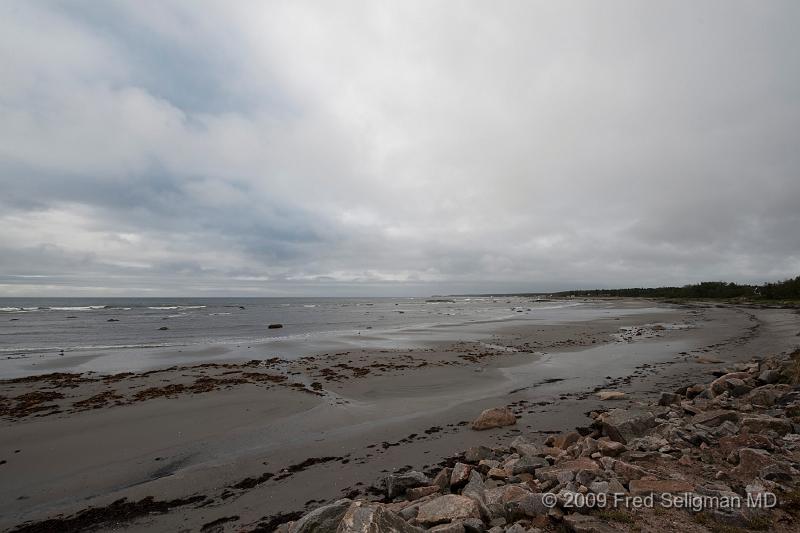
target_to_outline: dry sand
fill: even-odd
[[[195,531],[271,530],[270,525],[320,503],[347,495],[370,494],[370,485],[386,473],[409,466],[424,471],[471,445],[499,443],[514,434],[539,435],[588,424],[587,412],[601,404],[594,393],[602,388],[626,391],[630,397],[654,396],[683,384],[706,381],[710,367],[704,361],[735,361],[787,351],[797,346],[800,316],[791,310],[706,306],[656,306],[652,301],[607,301],[608,318],[558,324],[494,323],[483,342],[438,341],[420,349],[397,351],[357,351],[323,354],[290,361],[270,358],[251,362],[188,364],[142,373],[107,375],[67,373],[0,383],[0,528],[11,529],[24,523],[63,530],[100,523],[100,529]],[[483,408],[510,405],[520,418],[516,426],[484,432],[471,431],[467,425]],[[78,515],[73,522],[38,523],[44,519],[73,516],[90,507],[102,510]],[[642,313],[618,317],[614,310],[644,308]],[[108,506],[124,497],[127,503]]]

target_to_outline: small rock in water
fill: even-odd
[[[270,324],[268,325],[268,329],[278,329],[283,328],[283,324],[279,324],[278,323],[274,324]]]
[[[169,329],[169,328],[165,326],[161,326],[163,327],[157,328],[161,331],[164,331]]]

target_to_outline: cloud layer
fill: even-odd
[[[674,284],[710,279],[758,281],[796,276],[800,271],[800,42],[796,29],[800,6],[795,2],[504,2],[494,6],[479,2],[275,2],[52,2],[0,3],[0,295],[164,294],[197,295],[315,295],[530,291],[580,287]]]

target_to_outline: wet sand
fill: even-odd
[[[163,504],[154,511],[145,504],[120,513],[118,508],[105,509],[127,530],[201,530],[268,530],[283,517],[345,495],[370,494],[370,485],[387,472],[409,467],[425,471],[471,445],[497,443],[513,434],[542,435],[589,423],[586,413],[602,404],[593,393],[604,388],[626,391],[642,397],[707,378],[711,361],[730,362],[789,350],[797,345],[800,316],[790,310],[661,306],[641,301],[614,301],[597,304],[608,317],[548,324],[520,320],[475,326],[469,331],[447,331],[415,348],[392,350],[354,349],[287,360],[276,358],[196,363],[188,355],[179,363],[155,371],[120,374],[65,374],[5,381],[1,385],[0,476],[0,528],[106,507],[122,497],[133,503],[150,496]],[[485,407],[510,405],[519,417],[517,426],[485,432],[471,431],[466,424]]]

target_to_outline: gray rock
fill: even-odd
[[[448,494],[437,498],[420,506],[419,512],[417,516],[417,521],[422,524],[429,526],[457,520],[463,520],[469,518],[481,518],[479,505],[474,499],[461,495]]]
[[[681,395],[673,393],[666,392],[662,392],[658,401],[658,405],[663,406],[667,406],[675,404],[679,404],[681,400]]]
[[[431,480],[425,474],[415,471],[411,471],[401,474],[392,474],[386,477],[386,490],[388,499],[392,499],[405,493],[408,488],[431,485]]]
[[[547,467],[549,464],[544,458],[527,455],[525,455],[512,465],[512,475],[518,475],[524,473],[534,474],[537,468]]]
[[[515,500],[505,503],[506,516],[512,520],[516,520],[526,518],[531,518],[540,515],[546,515],[550,509],[543,502],[543,493],[532,493],[523,496]]]
[[[613,409],[600,418],[600,423],[603,430],[606,435],[613,440],[627,444],[628,441],[643,435],[649,429],[655,425],[655,416],[649,411],[641,409]]]
[[[331,504],[320,507],[308,513],[295,522],[290,529],[291,533],[335,533],[342,518],[352,503],[351,499],[341,499]]]
[[[468,518],[463,521],[463,526],[465,530],[465,533],[483,533],[486,531],[486,527],[483,521],[479,519],[475,518]]]
[[[421,533],[425,531],[409,524],[399,516],[393,513],[380,504],[376,503],[355,501],[350,506],[342,518],[337,529],[337,533]]]
[[[536,457],[542,455],[542,448],[522,436],[517,436],[512,441],[510,446],[511,450],[522,456]]]
[[[474,464],[479,462],[482,460],[491,458],[493,456],[493,452],[490,448],[483,446],[475,446],[467,449],[464,455],[464,460],[469,463]]]

